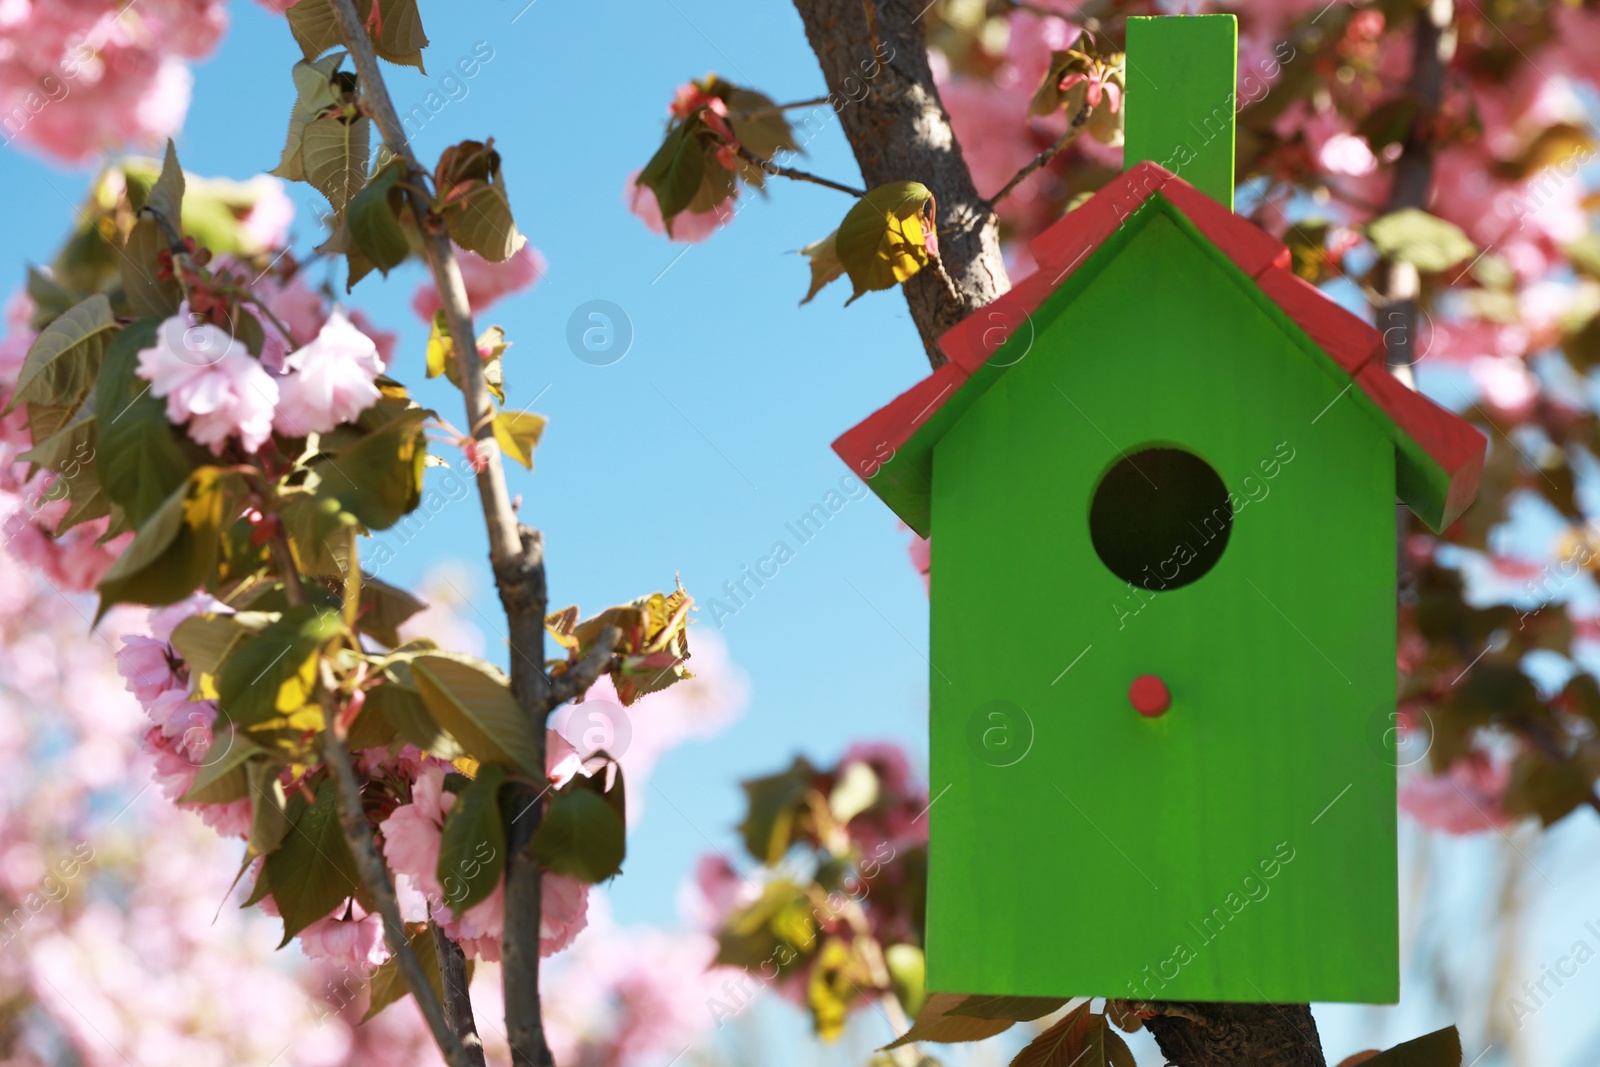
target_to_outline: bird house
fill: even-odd
[[[1386,369],[1383,335],[1294,275],[1285,245],[1232,211],[1236,33],[1232,15],[1129,19],[1125,172],[1030,243],[1037,270],[941,338],[948,363],[838,439],[833,447],[908,526],[931,539],[929,988],[948,992],[1166,1000],[1394,1002],[1398,996],[1395,737],[1397,497],[1433,530],[1443,530],[1473,499],[1486,442],[1470,425],[1407,388]]]

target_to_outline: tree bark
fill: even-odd
[[[952,286],[932,270],[921,271],[902,288],[933,367],[946,362],[936,343],[939,336],[962,318],[987,305],[1011,287],[1000,250],[997,222],[979,195],[934,83],[920,21],[928,0],[794,0],[846,134],[868,188],[890,181],[916,180],[931,188],[939,204],[938,229],[942,262]],[[1308,1005],[1187,1004],[1150,1006],[1171,1011],[1148,1021],[1166,1058],[1179,1067],[1234,1067],[1242,1064],[1281,1067],[1326,1067]]]
[[[1167,1011],[1145,1021],[1168,1063],[1184,1067],[1326,1067],[1316,1028],[1308,1004],[1278,1005],[1203,1003],[1156,1004],[1152,1007]]]
[[[1413,62],[1405,93],[1417,107],[1393,170],[1393,180],[1384,213],[1427,206],[1434,171],[1433,128],[1442,99],[1445,71],[1455,46],[1453,0],[1432,0],[1415,15],[1413,35]],[[1395,262],[1386,265],[1379,321],[1385,339],[1387,365],[1392,369],[1410,368],[1426,354],[1416,350],[1416,341],[1420,277],[1412,264]]]
[[[445,1019],[462,1043],[470,1067],[485,1067],[485,1055],[481,1039],[477,1029],[468,987],[469,983],[467,963],[461,946],[450,938],[436,922],[430,920],[428,924],[435,948],[440,975]]]
[[[868,189],[893,181],[919,181],[933,191],[937,205],[937,229],[941,259],[953,287],[934,269],[922,270],[902,287],[931,364],[937,367],[946,361],[936,342],[946,330],[1011,288],[1000,250],[997,222],[976,189],[939,97],[929,64],[920,17],[927,11],[927,0],[795,0],[811,45],[818,58],[835,107]]]

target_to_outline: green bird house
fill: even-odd
[[[1386,370],[1384,336],[1294,275],[1286,246],[1232,211],[1236,37],[1232,15],[1129,19],[1125,172],[1030,244],[1038,270],[941,338],[948,363],[835,442],[838,453],[913,531],[931,538],[929,989],[964,993],[1157,1000],[1394,1002],[1398,997],[1395,762],[1397,497],[1433,530],[1443,530],[1473,499],[1486,442],[1470,425],[1410,390]]]

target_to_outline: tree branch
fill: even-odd
[[[1078,136],[1088,119],[1092,109],[1086,102],[1074,116],[1062,136],[1048,148],[1033,159],[1022,168],[992,197],[984,203],[992,214],[995,206],[1007,196],[1030,175],[1045,165],[1067,148]]]
[[[1145,1021],[1167,1061],[1179,1067],[1238,1067],[1242,1064],[1271,1064],[1275,1067],[1326,1067],[1316,1027],[1308,1005],[1187,1003],[1171,1004],[1146,1004],[1158,1012]]]
[[[623,636],[621,630],[614,626],[607,626],[602,630],[588,653],[581,661],[564,672],[552,678],[549,696],[551,710],[561,704],[580,697],[605,673],[616,646]]]
[[[815,184],[859,197],[864,197],[867,192],[810,173],[783,166],[755,154],[741,144],[738,146],[737,153],[741,159],[758,167],[767,174]]]
[[[1426,206],[1433,178],[1434,158],[1432,127],[1442,100],[1445,70],[1455,45],[1453,0],[1431,0],[1415,14],[1412,67],[1405,93],[1417,106],[1393,169],[1393,180],[1383,213]],[[1420,278],[1414,265],[1393,261],[1385,266],[1381,286],[1380,326],[1386,339],[1386,361],[1391,369],[1411,366],[1421,357],[1415,353]]]
[[[544,675],[544,618],[547,602],[542,540],[537,531],[519,524],[511,505],[501,455],[493,434],[492,402],[472,339],[477,336],[453,244],[442,227],[430,223],[429,203],[416,189],[405,192],[422,235],[424,249],[450,329],[470,429],[485,463],[476,480],[489,540],[490,561],[507,621],[512,696],[536,726],[536,756],[543,764],[550,680]],[[512,789],[513,810],[519,812],[510,825],[505,871],[505,925],[502,954],[506,1026],[514,1067],[551,1067],[553,1061],[543,1032],[539,990],[539,959],[542,872],[526,849],[539,820],[538,790],[524,783]],[[331,0],[341,37],[354,62],[365,103],[378,126],[388,151],[416,174],[422,171],[410,150],[405,131],[389,95],[377,58],[353,0]]]
[[[428,924],[435,948],[444,998],[444,1015],[452,1031],[460,1038],[469,1062],[475,1067],[485,1067],[485,1056],[481,1039],[477,1030],[468,988],[469,984],[465,956],[459,944],[452,940],[431,917]]]
[[[935,192],[941,260],[953,284],[948,286],[937,271],[920,271],[902,287],[930,363],[937,368],[946,361],[937,341],[945,331],[1010,288],[1000,249],[997,227],[985,201],[978,194],[934,82],[923,35],[927,0],[872,0],[882,48],[869,52],[871,31],[860,0],[794,0],[833,99],[843,101],[838,115],[868,188],[899,180],[917,180]]]

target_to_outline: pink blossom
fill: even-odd
[[[143,0],[135,9],[107,0],[83,0],[73,3],[15,3],[0,21],[0,112],[13,117],[6,133],[61,161],[75,163],[128,145],[153,146],[180,127],[189,102],[192,78],[184,61],[209,54],[227,25],[227,7],[221,0]]]
[[[674,216],[671,240],[689,243],[697,243],[705,240],[719,227],[731,221],[736,212],[731,199],[703,212],[684,211]],[[658,202],[652,189],[638,183],[639,171],[634,171],[626,180],[623,199],[629,211],[641,219],[651,232],[659,234],[667,233]]]
[[[151,383],[151,394],[167,400],[167,418],[176,425],[188,424],[189,436],[219,455],[230,437],[238,437],[246,452],[256,452],[270,436],[273,410],[279,399],[278,385],[240,343],[219,328],[205,321],[193,326],[185,304],[177,315],[163,322],[154,345],[139,352],[137,374]]]
[[[1483,356],[1472,359],[1467,366],[1471,376],[1486,400],[1500,411],[1511,417],[1522,417],[1530,412],[1539,392],[1537,379],[1530,373],[1526,364],[1520,358]]]
[[[11,554],[36,569],[57,588],[65,592],[82,592],[94,588],[120,553],[132,539],[132,532],[122,534],[102,544],[98,542],[110,524],[107,518],[91,520],[56,538],[49,531],[54,528],[54,520],[47,526],[35,521],[13,522],[14,516],[5,520],[4,531]]]
[[[141,704],[148,706],[156,697],[180,684],[172,664],[173,652],[165,642],[137,635],[127,635],[122,638],[123,643],[116,656],[117,672],[125,679],[127,688]]]
[[[568,947],[587,922],[588,885],[566,876],[547,873],[542,878],[541,904],[540,949],[541,956],[550,956]]]
[[[291,437],[328,432],[340,423],[353,421],[381,397],[374,381],[384,368],[373,341],[351,324],[343,312],[336,308],[313,341],[287,357],[284,362],[285,376],[279,379],[279,401],[274,423],[279,432]]]
[[[1510,826],[1515,820],[1503,810],[1503,800],[1510,776],[1509,767],[1479,751],[1453,763],[1446,775],[1438,776],[1419,771],[1407,778],[1399,792],[1399,807],[1424,826],[1452,834],[1462,834]]]
[[[384,962],[389,954],[384,940],[381,916],[367,913],[356,903],[350,907],[351,919],[344,918],[345,906],[341,905],[335,914],[312,923],[299,933],[301,947],[308,957],[344,963],[363,972]]]
[[[911,563],[923,580],[925,591],[931,592],[931,541],[913,533],[907,549]],[[909,530],[902,522],[902,528]]]
[[[493,263],[472,252],[458,249],[457,255],[469,304],[474,313],[483,312],[506,295],[532,288],[546,273],[546,260],[538,249],[525,245],[502,263]],[[429,324],[443,305],[431,279],[418,286],[410,305],[418,317]]]
[[[34,302],[23,289],[17,289],[7,300],[4,311],[5,325],[5,336],[0,342],[0,392],[14,387],[27,353],[36,336],[31,326],[31,319],[36,309]]]

